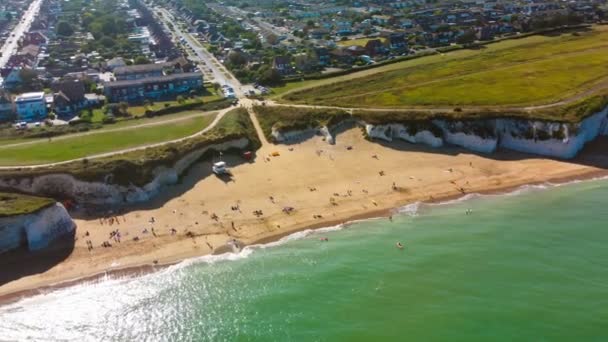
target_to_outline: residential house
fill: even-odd
[[[117,81],[129,80],[133,80],[151,77],[158,77],[163,76],[163,71],[167,66],[163,63],[159,63],[157,64],[149,64],[135,65],[119,67],[115,68],[113,73]]]
[[[319,29],[314,29],[309,31],[309,34],[310,38],[315,39],[323,39],[325,36],[330,34],[330,32],[328,29],[322,28],[317,28]]]
[[[46,101],[44,92],[33,92],[31,93],[25,93],[20,95],[16,97],[15,102],[18,120],[23,121],[29,122],[38,121],[45,119],[47,115]]]
[[[337,34],[342,36],[349,35],[353,33],[352,26],[351,22],[347,21],[340,21],[336,23],[336,30]]]
[[[7,93],[0,91],[0,122],[12,121],[14,114],[14,105],[12,101],[10,96]]]
[[[353,45],[348,47],[347,46],[346,50],[350,55],[356,57],[364,55],[367,51],[365,47],[360,46],[356,45]]]
[[[293,67],[292,69],[290,58],[287,56],[276,56],[273,60],[272,68],[278,72],[282,75],[288,75],[293,73]]]
[[[48,41],[48,37],[41,32],[39,31],[34,31],[32,32],[26,32],[24,35],[22,45],[25,46],[30,45],[34,45],[39,46],[46,45]]]
[[[60,116],[70,116],[76,114],[78,111],[87,106],[84,83],[80,80],[76,79],[68,79],[51,84],[51,88],[54,94],[54,104],[55,112]]]
[[[353,63],[354,59],[351,53],[346,50],[345,48],[340,47],[331,51],[330,54],[331,57],[336,63],[341,64],[351,65]]]
[[[408,51],[408,47],[405,35],[404,33],[392,33],[389,35],[388,42],[389,46],[390,50],[391,50],[398,53],[403,53]]]
[[[122,57],[115,57],[107,62],[106,64],[106,68],[111,71],[112,71],[117,68],[126,66],[126,63]]]
[[[328,48],[318,47],[314,49],[314,52],[317,58],[318,64],[320,66],[326,66],[330,64],[331,59]]]
[[[203,85],[203,77],[202,73],[179,73],[164,76],[109,82],[104,84],[104,93],[108,102],[124,102],[134,103],[141,102],[146,99],[151,99],[156,100],[168,98],[173,98],[178,95],[187,93],[192,90],[199,90]]]
[[[385,54],[386,50],[386,49],[384,45],[380,39],[374,39],[367,41],[367,42],[365,46],[366,54],[373,57],[374,56],[378,55]]]
[[[297,70],[305,71],[306,72],[310,71],[314,69],[318,66],[318,60],[316,55],[314,51],[304,52],[293,55],[294,62]]]
[[[0,75],[3,79],[3,88],[7,90],[11,91],[17,88],[22,85],[22,79],[20,73],[21,69],[17,68],[8,68],[0,70]]]
[[[32,44],[30,44],[23,47],[22,47],[19,53],[21,55],[26,55],[32,60],[36,59],[40,51],[40,47],[36,45]]]
[[[391,16],[383,15],[373,15],[372,18],[372,22],[377,25],[385,25],[389,23],[390,17]]]
[[[491,27],[489,26],[484,26],[482,27],[478,27],[476,30],[476,38],[481,41],[492,40],[494,35],[493,36],[493,31]]]

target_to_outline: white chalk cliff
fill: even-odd
[[[440,147],[444,144],[442,138],[436,136],[431,132],[427,130],[421,130],[412,135],[409,128],[403,124],[395,124],[377,125],[364,124],[366,132],[369,137],[379,139],[390,142],[395,138],[401,139],[413,143],[422,144],[434,147]]]
[[[419,143],[435,147],[440,147],[445,143],[462,147],[469,150],[481,153],[492,153],[499,147],[527,153],[566,159],[574,158],[586,144],[601,135],[608,135],[608,106],[602,110],[586,118],[579,123],[567,123],[513,119],[496,119],[461,121],[433,120],[433,124],[442,130],[441,136],[437,136],[426,130],[417,131],[413,136],[408,133],[408,127],[402,124],[390,124],[374,125],[363,123],[369,137],[390,142],[397,138],[413,143]]]
[[[46,248],[54,242],[63,238],[72,236],[76,226],[66,210],[61,204],[57,203],[53,205],[39,210],[30,214],[18,215],[0,218],[0,253],[2,253],[26,245],[30,251],[34,251]]]
[[[78,202],[98,205],[143,202],[148,200],[158,194],[164,186],[177,183],[180,175],[206,152],[211,149],[218,151],[225,151],[232,148],[244,149],[249,143],[248,139],[243,138],[207,146],[189,153],[179,160],[172,167],[160,166],[154,170],[154,178],[143,186],[110,184],[101,182],[90,182],[79,180],[69,174],[61,173],[19,178],[0,178],[0,187],[19,191],[31,194],[42,195],[57,198],[72,198]]]

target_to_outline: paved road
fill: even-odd
[[[0,57],[0,68],[4,67],[12,54],[16,53],[19,39],[23,36],[25,32],[28,32],[32,22],[38,14],[42,1],[43,0],[34,0],[30,5],[28,9],[22,17],[24,20],[19,22],[15,27],[0,50],[2,57]]]
[[[184,38],[186,44],[191,47],[195,54],[195,58],[206,67],[210,69],[214,79],[214,82],[224,85],[228,85],[234,88],[237,97],[243,96],[242,85],[229,71],[189,33],[182,30],[179,26],[179,21],[167,10],[163,8],[156,8],[156,10],[161,12],[162,16],[159,18],[168,30],[171,26],[167,25],[171,23],[174,30],[173,34],[177,39]]]
[[[262,32],[267,34],[271,33],[278,37],[283,36],[290,40],[294,41],[296,43],[301,43],[302,39],[293,35],[290,30],[284,27],[278,27],[271,24],[258,17],[249,18],[248,15],[252,13],[234,6],[228,6],[213,4],[206,5],[218,14],[235,18],[239,17],[246,21],[249,24],[258,28]]]

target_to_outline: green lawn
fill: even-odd
[[[104,181],[111,174],[114,183],[127,186],[131,184],[142,186],[151,181],[156,175],[157,168],[162,165],[171,166],[186,155],[191,152],[216,143],[220,143],[234,139],[247,138],[251,143],[248,148],[255,150],[260,146],[255,130],[246,109],[242,108],[235,108],[224,115],[214,128],[203,134],[177,142],[106,157],[91,159],[86,163],[82,161],[75,161],[48,168],[41,168],[17,170],[0,170],[0,177],[20,179],[33,177],[40,174],[57,173],[68,173],[74,175],[77,179],[94,182]]]
[[[153,104],[148,106],[130,106],[128,110],[129,113],[134,116],[143,116],[147,108],[153,111],[156,111],[165,108],[166,104],[168,104],[171,106],[176,106],[181,104],[176,101],[159,101],[157,102],[153,102]],[[197,97],[194,99],[186,99],[182,104],[187,104],[201,100],[205,103],[221,99],[223,96],[218,95],[214,92],[213,88],[210,88],[205,95]]]
[[[136,128],[114,132],[99,133],[71,138],[53,140],[38,144],[5,148],[0,150],[0,165],[23,165],[64,161],[112,151],[175,139],[193,134],[207,126],[215,119],[215,114],[213,114],[155,126]]]
[[[37,197],[11,193],[0,192],[0,217],[4,217],[16,215],[28,214],[49,206],[55,203],[54,200],[47,198]]]
[[[331,79],[287,84],[284,89],[274,89],[287,102],[349,107],[390,108],[413,106],[495,106],[551,103],[590,88],[608,76],[608,27],[598,26],[588,32],[568,33],[557,36],[534,36],[516,40],[509,40],[485,46],[478,50],[463,50],[406,61]]]
[[[383,43],[386,42],[386,38],[374,37],[371,37],[367,38],[362,38],[343,41],[341,41],[337,42],[337,45],[342,46],[348,47],[349,46],[360,46],[365,47],[368,41],[378,39],[380,39]]]
[[[88,132],[102,132],[108,130],[113,130],[119,128],[164,122],[165,121],[177,119],[181,117],[197,115],[195,114],[201,115],[203,112],[196,110],[190,110],[173,114],[169,114],[161,116],[149,118],[131,119],[122,119],[113,124],[106,124],[98,128],[91,128]],[[0,150],[2,146],[33,141],[39,141],[42,143],[46,143],[49,138],[33,138],[24,136],[20,137],[12,135],[2,136],[0,133]],[[71,134],[87,133],[85,132],[73,132],[59,137],[69,136],[67,135]],[[45,129],[45,127],[36,127],[31,130],[38,130]],[[102,109],[95,109],[92,113],[95,118],[95,112]],[[15,132],[11,128],[6,129],[11,133]],[[58,137],[52,138],[57,140]]]

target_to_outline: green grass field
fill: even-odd
[[[104,132],[70,138],[52,140],[34,144],[4,148],[0,148],[0,165],[26,165],[56,162],[85,157],[91,155],[97,154],[176,139],[196,133],[209,125],[216,116],[212,114],[169,123],[146,127],[141,127],[113,132]]]
[[[380,39],[383,43],[386,42],[386,38],[377,38],[374,37],[370,38],[363,38],[341,41],[337,42],[337,45],[346,47],[351,46],[360,46],[365,47],[368,41],[376,39]]]
[[[86,162],[80,161],[75,161],[51,167],[16,170],[0,170],[0,177],[19,179],[50,173],[68,173],[83,181],[103,181],[111,174],[114,182],[125,186],[132,184],[142,186],[150,181],[155,177],[157,168],[162,165],[169,167],[184,156],[193,151],[209,145],[235,139],[246,138],[251,142],[250,148],[254,150],[260,146],[255,129],[245,108],[235,108],[224,115],[217,125],[205,133],[188,139],[158,146],[100,158],[90,159]],[[209,150],[207,155],[201,158],[208,158],[213,152]]]
[[[301,88],[288,84],[289,90],[275,89],[282,99],[287,102],[348,107],[386,108],[396,108],[412,106],[520,106],[551,103],[573,96],[606,81],[608,74],[608,26],[598,26],[588,30],[554,36],[535,36],[514,40],[509,40],[485,46],[477,50],[463,50],[406,61],[335,78],[298,83]]]
[[[4,217],[16,215],[28,214],[49,206],[55,203],[55,201],[51,199],[11,193],[0,192],[0,217]]]

